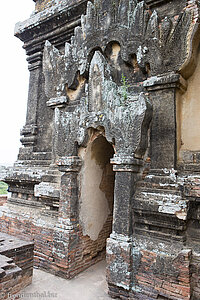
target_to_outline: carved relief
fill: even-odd
[[[102,105],[102,88],[103,72],[104,72],[103,68],[104,66],[102,61],[101,56],[97,55],[97,53],[96,51],[91,62],[89,74],[89,111],[98,111],[101,109]]]
[[[69,155],[74,152],[76,141],[81,146],[84,142],[88,128],[97,128],[102,125],[105,129],[105,134],[108,141],[116,140],[116,147],[118,154],[135,156],[136,152],[140,157],[144,154],[147,144],[147,132],[151,118],[152,111],[150,102],[144,94],[135,94],[133,90],[124,89],[124,86],[118,86],[112,79],[109,65],[103,55],[98,51],[96,51],[91,62],[90,67],[89,79],[88,86],[90,87],[85,89],[85,96],[81,98],[80,103],[73,111],[65,110],[59,114],[59,119],[56,119],[57,135],[58,133],[56,149],[63,149],[63,154],[60,153],[61,156],[67,153]]]
[[[60,95],[64,95],[64,82],[70,89],[76,79],[78,73],[82,76],[89,72],[89,67],[92,53],[94,49],[100,48],[103,52],[109,42],[114,41],[120,45],[121,49],[121,57],[126,62],[130,62],[131,58],[136,54],[138,66],[146,73],[146,65],[150,66],[151,75],[164,73],[177,70],[184,69],[189,62],[192,55],[191,49],[192,45],[191,41],[197,29],[196,6],[192,6],[185,10],[177,19],[167,17],[160,21],[158,14],[155,10],[151,13],[147,8],[144,1],[137,3],[137,1],[128,1],[128,5],[124,5],[123,1],[116,0],[114,1],[99,1],[95,0],[93,4],[88,1],[87,12],[86,16],[82,16],[81,27],[76,28],[70,44],[66,42],[65,49],[65,54],[61,55],[58,51],[47,42],[45,47],[43,68],[45,73],[46,83],[46,94],[50,97],[54,97]],[[181,54],[179,49],[182,49]]]

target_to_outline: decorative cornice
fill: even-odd
[[[32,14],[30,18],[22,22],[18,22],[15,26],[14,35],[24,42],[24,47],[27,51],[27,55],[31,55],[36,52],[43,50],[44,44],[47,39],[51,41],[51,43],[57,47],[64,46],[65,42],[70,40],[73,33],[75,27],[80,25],[80,21],[81,15],[85,13],[87,4],[87,0],[75,0],[71,1],[61,1],[61,3],[48,8],[40,12]]]
[[[67,98],[64,96],[60,96],[62,97],[52,98],[48,101],[47,102],[47,106],[53,108],[58,107],[62,107],[66,105],[67,103]]]
[[[170,1],[171,0],[146,0],[146,2],[145,0],[146,4],[150,6],[151,7],[152,7],[164,4]]]
[[[173,73],[169,73],[151,77],[145,81],[144,82],[143,86],[149,91],[156,90],[168,89],[173,88],[177,88],[184,92],[187,90],[187,83],[184,79],[180,74],[175,73],[171,72]]]
[[[23,41],[24,41],[23,37],[23,33],[27,32],[28,31],[33,31],[33,29],[38,27],[39,25],[40,30],[42,29],[41,25],[45,24],[50,21],[51,22],[56,18],[61,19],[63,14],[64,14],[64,16],[68,15],[68,20],[72,19],[72,16],[70,19],[70,15],[75,12],[74,19],[77,14],[76,12],[77,8],[79,8],[81,4],[82,4],[88,1],[86,0],[74,0],[72,1],[68,1],[68,3],[65,1],[53,6],[53,7],[45,9],[44,11],[32,14],[29,19],[25,20],[26,21],[16,23],[14,33],[14,35],[18,37]],[[49,32],[49,27],[48,30]]]
[[[137,159],[131,156],[122,156],[114,155],[114,156],[110,161],[113,166],[113,171],[122,172],[131,172],[138,173],[143,165],[143,160],[141,159]]]
[[[81,18],[81,27],[77,27],[74,32],[74,36],[71,39],[71,43],[66,43],[65,50],[65,54],[61,55],[56,49],[52,49],[49,43],[46,44],[45,56],[48,57],[47,52],[51,52],[53,61],[54,56],[58,59],[63,61],[63,68],[62,73],[66,78],[66,84],[70,87],[73,83],[78,72],[82,75],[88,72],[89,63],[92,51],[97,48],[101,48],[103,53],[109,43],[114,41],[119,43],[121,47],[121,56],[124,61],[129,62],[132,56],[136,55],[138,66],[144,71],[147,65],[150,65],[151,75],[162,74],[180,71],[187,58],[188,61],[188,50],[194,26],[193,18],[196,11],[192,8],[189,10],[185,9],[184,12],[179,15],[176,20],[167,18],[160,20],[157,12],[155,10],[151,15],[147,9],[144,1],[137,3],[134,1],[125,6],[124,1],[117,0],[114,2],[110,0],[103,0],[101,1],[94,1],[94,4],[88,1],[87,10],[87,14]],[[67,77],[65,74],[71,74]]]

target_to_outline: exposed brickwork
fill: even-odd
[[[152,297],[158,298],[158,296],[165,297],[169,299],[181,299],[185,300],[190,299],[190,253],[188,251],[180,253],[177,257],[170,259],[167,255],[161,256],[156,253],[142,250],[141,255],[140,266],[136,275],[138,287],[142,289],[144,293]],[[162,264],[161,268],[163,268],[161,271],[159,264]],[[163,264],[164,260],[166,262]]]
[[[55,230],[34,225],[31,221],[24,220],[24,221],[7,217],[1,218],[0,230],[7,233],[29,240],[34,240],[35,245],[34,250],[34,265],[42,269],[65,278],[71,278],[88,267],[106,257],[105,256],[106,239],[110,236],[112,225],[112,216],[110,216],[101,231],[97,240],[93,241],[87,236],[83,236],[80,226],[77,231],[73,230],[70,232],[64,232],[59,229]]]
[[[134,255],[131,261],[127,258],[132,256],[127,251],[124,242],[120,247],[120,243],[116,246],[111,239],[108,244],[107,256],[109,268],[107,273],[109,286],[109,294],[113,297],[120,295],[120,299],[156,299],[160,299],[181,300],[185,300],[190,299],[191,293],[191,289],[190,285],[191,281],[191,253],[189,250],[180,252],[177,256],[146,250],[133,250]],[[133,270],[131,270],[132,262],[138,260],[137,265]],[[132,279],[135,285],[132,285],[131,278],[128,274],[132,274]],[[122,268],[123,263],[123,271],[126,273],[123,277]],[[123,256],[123,262],[118,258]],[[117,285],[120,288],[116,288]]]
[[[194,255],[193,256],[192,262],[190,267],[191,277],[191,286],[193,291],[192,296],[192,300],[198,300],[200,297],[200,279],[199,281],[200,275],[200,256]]]
[[[7,195],[0,195],[0,206],[4,205],[6,203],[7,199]]]
[[[33,243],[27,242],[22,241],[14,237],[10,236],[6,234],[0,233],[0,299],[6,299],[17,293],[32,282],[33,264]]]
[[[19,292],[23,286],[22,285],[22,280],[21,269],[14,264],[13,260],[8,258],[8,257],[1,255],[0,256],[0,299],[6,299],[10,296],[15,294]]]
[[[38,1],[34,1],[36,2],[35,9],[37,12],[41,11],[48,7],[50,7],[55,4],[55,0],[36,0]]]

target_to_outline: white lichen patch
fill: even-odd
[[[170,214],[175,215],[179,218],[183,218],[183,211],[186,219],[187,215],[188,202],[187,200],[183,200],[180,195],[174,194],[161,193],[145,192],[140,193],[147,199],[149,200],[149,202],[155,205],[156,203],[158,206],[158,211],[162,213]],[[182,212],[181,214],[178,212]]]
[[[49,216],[43,215],[41,215],[41,209],[38,207],[34,207],[34,210],[32,207],[16,205],[9,203],[8,202],[5,206],[1,206],[0,209],[0,217],[5,216],[3,217],[7,217],[11,219],[16,219],[21,221],[21,222],[25,221],[30,223],[28,224],[32,224],[39,227],[51,229],[55,229],[56,226],[58,222],[57,218],[53,218]]]
[[[135,255],[138,256],[141,251],[142,250],[146,250],[151,251],[158,254],[173,256],[177,256],[177,255],[182,249],[182,245],[178,243],[176,243],[176,253],[175,250],[175,246],[174,248],[175,243],[174,241],[172,242],[166,241],[160,242],[158,239],[156,243],[155,240],[147,237],[144,237],[140,236],[140,238],[133,238],[133,242],[132,255],[135,256]]]
[[[183,209],[175,213],[178,219],[186,220],[187,218],[187,210],[185,209]]]
[[[176,182],[177,178],[176,174],[176,170],[174,170],[174,168],[169,169],[165,168],[163,170],[164,173],[169,175],[169,177],[172,181]]]
[[[127,284],[123,283],[123,281],[122,279],[126,280],[126,278],[129,278],[131,274],[129,270],[129,264],[122,259],[124,258],[119,257],[117,261],[113,261],[109,266],[109,269],[112,274],[117,274],[116,279],[116,281],[117,285],[127,290],[129,289],[129,286]]]
[[[36,197],[40,197],[44,196],[49,197],[59,197],[59,188],[57,184],[46,182],[42,182],[39,184],[34,186],[34,194]]]

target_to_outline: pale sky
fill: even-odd
[[[0,36],[1,40],[0,55],[1,64],[0,65],[1,77],[0,84],[1,88],[0,129],[0,164],[12,164],[16,161],[19,147],[20,147],[20,129],[25,125],[26,108],[28,93],[29,72],[27,68],[28,66],[24,49],[22,49],[23,43],[14,36],[14,26],[18,21],[22,21],[29,18],[30,15],[34,9],[35,4],[33,0],[16,0],[14,1],[4,1],[1,6],[0,15]]]

